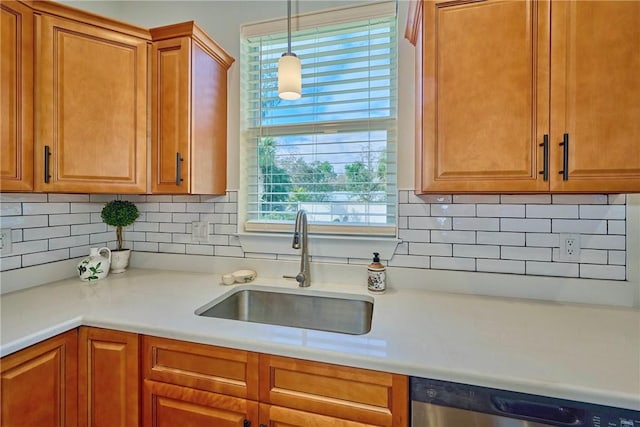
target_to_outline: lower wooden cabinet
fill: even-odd
[[[197,427],[209,425],[219,427],[406,427],[408,423],[408,377],[401,375],[188,342],[91,327],[81,327],[2,358],[0,368],[0,427],[28,426],[49,427]]]
[[[246,427],[250,425],[257,426],[258,412],[258,403],[254,401],[210,392],[153,381],[145,380],[143,394],[143,427],[198,427],[205,426],[228,427]]]
[[[332,417],[283,407],[264,404],[260,404],[260,427],[375,427],[375,424],[369,424]]]
[[[139,339],[137,334],[82,326],[79,330],[78,371],[78,427],[137,427],[139,423]]]
[[[27,426],[48,427],[73,427],[77,425],[77,331],[73,330],[49,339],[3,358],[0,365],[0,399],[1,403],[0,418],[0,426],[5,427]]]

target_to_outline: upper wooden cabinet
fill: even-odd
[[[512,1],[485,0],[435,1],[424,0],[412,3],[406,35],[417,47],[417,122],[416,192],[640,192],[640,84],[636,76],[640,74],[640,3],[619,1],[586,2]]]
[[[74,11],[48,2],[35,2],[40,12],[35,16],[37,66],[36,71],[37,117],[36,125],[35,182],[37,191],[54,192],[126,193],[142,193],[146,191],[147,157],[147,65],[149,42],[148,31],[94,16],[75,16]]]
[[[77,330],[72,330],[2,358],[0,365],[0,425],[4,427],[25,426],[52,427],[75,427],[77,423]]]
[[[0,183],[0,191],[33,191],[33,13],[30,7],[15,1],[3,1],[0,5],[1,30],[0,39]]]
[[[153,193],[182,194],[224,194],[226,190],[227,125],[227,71],[235,59],[230,56],[192,21],[151,30],[153,41],[152,66],[152,165],[151,189]]]

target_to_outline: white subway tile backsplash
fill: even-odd
[[[400,204],[398,207],[399,216],[406,217],[425,217],[430,215],[430,204],[410,204],[406,203],[404,204]]]
[[[575,263],[548,262],[526,261],[526,274],[531,275],[566,277],[578,277],[579,273],[579,265]]]
[[[408,217],[408,229],[437,229],[448,230],[452,229],[452,218],[448,217]]]
[[[503,259],[519,260],[550,261],[552,260],[552,248],[546,247],[531,247],[509,246],[501,246],[500,258]]]
[[[496,218],[507,217],[521,218],[525,217],[525,205],[513,204],[489,204],[485,205],[477,205],[477,217],[494,217]]]
[[[26,254],[22,256],[22,267],[26,267],[34,265],[42,264],[69,259],[69,249],[59,249],[57,250],[53,250],[42,252]]]
[[[91,222],[90,215],[89,213],[75,213],[73,214],[57,214],[49,215],[49,225],[52,226],[64,225],[81,224],[86,224]]]
[[[405,229],[401,229],[398,233],[398,238],[404,241],[409,242],[422,242],[426,243],[430,242],[430,230],[416,229],[410,229],[412,230]]]
[[[626,270],[624,266],[608,265],[602,265],[580,264],[580,277],[583,278],[601,279],[622,280],[626,280]]]
[[[526,246],[539,247],[559,247],[560,242],[559,237],[561,236],[558,234],[544,233],[526,233]]]
[[[186,244],[185,246],[186,250],[186,254],[199,255],[206,255],[213,256],[214,254],[214,246],[208,245]]]
[[[135,251],[150,252],[159,252],[159,243],[154,242],[138,241],[133,243],[133,250]]]
[[[0,204],[0,215],[5,216],[18,215],[22,215],[22,204],[17,202],[11,203],[4,202]]]
[[[521,246],[525,246],[525,233],[503,232],[487,232],[479,231],[477,234],[477,244],[493,244],[498,245]]]
[[[626,251],[611,250],[609,251],[608,252],[608,263],[614,265],[625,265],[626,263]]]
[[[626,234],[626,221],[614,220],[610,220],[608,221],[607,222],[607,226],[608,234]]]
[[[506,204],[547,204],[551,203],[551,195],[542,194],[534,195],[528,195],[501,195],[500,197],[501,203]]]
[[[23,211],[23,215],[54,214],[65,214],[70,212],[70,203],[23,203],[22,206]]]
[[[525,274],[525,261],[507,260],[483,259],[478,258],[476,263],[477,267],[477,271],[488,272],[500,273],[521,274]]]
[[[430,268],[430,258],[427,256],[405,255],[396,255],[388,262],[388,266],[395,267],[423,268]]]
[[[0,271],[4,271],[16,269],[21,268],[22,257],[20,256],[9,256],[11,257],[6,257],[0,258]],[[1,288],[1,283],[0,286]]]
[[[63,237],[70,236],[70,226],[66,225],[66,226],[47,227],[39,228],[33,228],[25,229],[23,233],[23,238],[25,241],[47,239],[59,237]]]
[[[581,248],[604,249],[626,250],[626,236],[610,235],[581,235]]]
[[[476,209],[475,205],[471,204],[431,204],[431,216],[440,216],[444,217],[451,216],[476,216]]]
[[[452,244],[438,243],[410,243],[408,247],[409,249],[408,254],[414,255],[433,256],[439,256],[448,257],[452,256]]]
[[[101,203],[93,203],[88,202],[84,203],[70,203],[70,213],[82,213],[101,212],[105,205]]]
[[[464,217],[454,217],[453,220],[453,230],[471,230],[494,231],[499,231],[500,223],[498,218],[480,218],[472,217],[474,218]]]
[[[460,270],[465,271],[475,271],[476,267],[476,259],[472,258],[439,257],[433,256],[430,260],[432,269]]]
[[[159,243],[159,251],[165,253],[177,253],[184,254],[186,253],[186,249],[185,244],[169,243]]]
[[[416,195],[410,190],[398,191],[398,238],[402,240],[391,259],[385,261],[390,266],[568,277],[601,278],[624,281],[626,265],[626,195]],[[271,253],[244,253],[236,234],[238,229],[238,193],[233,190],[222,196],[160,195],[8,194],[0,194],[4,209],[0,212],[0,226],[12,229],[13,253],[0,259],[0,268],[4,271],[56,260],[86,256],[90,246],[115,246],[115,230],[102,222],[100,212],[105,202],[116,199],[134,201],[141,214],[137,221],[125,229],[125,246],[137,251],[175,253],[299,261],[299,255]],[[579,262],[559,262],[559,237],[561,233],[580,234],[582,255]],[[193,242],[191,236],[191,221],[205,221],[211,224],[211,233],[207,242]],[[312,261],[364,265],[369,264],[369,259],[314,257]]]
[[[607,234],[607,222],[604,220],[575,220],[553,219],[552,222],[552,231],[555,233],[571,233],[594,234]]]
[[[626,218],[626,205],[581,205],[580,208],[580,218],[593,219],[603,219],[620,220]]]
[[[545,233],[551,231],[551,219],[531,219],[509,218],[500,218],[500,231],[511,232],[540,232]]]
[[[453,203],[458,203],[481,204],[494,204],[500,202],[500,195],[453,195]]]
[[[89,244],[89,235],[79,235],[77,236],[55,238],[49,239],[49,250],[75,247],[81,246],[85,246]]]
[[[431,241],[435,243],[476,243],[476,236],[475,232],[471,231],[457,231],[435,230],[431,230]]]
[[[526,217],[529,218],[578,218],[578,206],[574,205],[526,205]]]
[[[457,244],[453,244],[453,256],[456,257],[481,258],[500,258],[500,246],[484,245],[477,245]]]
[[[163,203],[158,203],[158,211],[163,212],[174,212],[178,213],[193,212],[191,211],[187,211],[187,203],[167,203],[161,202]]]
[[[608,200],[607,195],[599,194],[554,194],[552,200],[552,204],[574,204],[578,205],[583,204],[606,204]]]
[[[73,235],[99,233],[107,231],[107,225],[102,222],[100,223],[83,224],[71,225],[70,228],[70,234]]]

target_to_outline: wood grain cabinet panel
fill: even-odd
[[[245,427],[252,425],[257,426],[258,414],[258,403],[250,400],[168,384],[145,380],[144,384],[143,413],[144,411],[143,427],[200,427],[205,426],[228,427]]]
[[[16,1],[3,1],[0,5],[1,28],[0,33],[0,160],[0,191],[33,191],[33,25],[33,12],[29,7]]]
[[[258,400],[258,353],[168,339],[149,336],[143,336],[143,372],[144,378],[188,387],[213,392],[254,400]]]
[[[420,0],[412,3],[406,35],[417,46],[416,192],[640,192],[640,81],[637,77],[640,73],[640,4],[636,2],[612,1],[583,1]]]
[[[260,426],[263,427],[374,427],[374,424],[369,424],[332,417],[283,407],[265,404],[260,404]]]
[[[561,1],[552,3],[551,23],[552,27],[551,36],[552,61],[551,72],[551,121],[552,149],[551,190],[574,192],[640,192],[640,77],[640,1]],[[568,179],[563,181],[563,135],[568,134]]]
[[[147,51],[150,41],[89,22],[80,22],[52,15],[36,15],[37,55],[36,91],[38,95],[38,119],[36,129],[36,190],[50,192],[133,193],[146,192],[147,140]],[[45,148],[49,150],[50,155],[45,155]]]
[[[74,330],[57,336],[2,358],[0,365],[0,427],[28,426],[49,427],[75,427],[77,419],[77,331]]]
[[[172,194],[224,194],[226,190],[227,126],[227,71],[234,60],[193,21],[150,30],[153,38],[152,69],[152,192]]]
[[[79,330],[79,381],[78,385],[79,397],[78,426],[83,427],[139,427],[139,355],[138,334],[96,328],[82,327]]]
[[[333,417],[381,426],[405,426],[408,418],[408,385],[406,376],[398,375],[382,372],[262,354],[260,358],[260,402]]]

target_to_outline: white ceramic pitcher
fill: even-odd
[[[96,281],[104,278],[108,275],[111,262],[111,250],[105,246],[100,248],[90,248],[90,254],[79,262],[77,267],[79,278],[83,281]],[[106,252],[106,256],[102,255]]]

